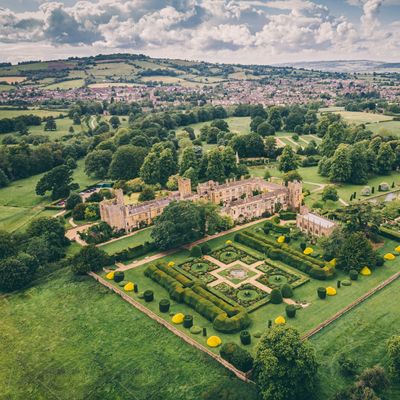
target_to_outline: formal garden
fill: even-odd
[[[323,260],[323,252],[319,242],[301,233],[289,223],[278,224],[276,218],[208,241],[199,246],[204,249],[204,253],[193,258],[193,252],[183,249],[155,261],[121,272],[111,269],[100,274],[131,297],[162,318],[171,326],[219,355],[223,343],[234,343],[253,353],[262,331],[277,325],[293,326],[304,334],[359,298],[398,271],[400,250],[396,241],[387,236],[377,249],[378,253],[385,261],[382,266],[365,268],[355,275],[335,268],[335,260]]]

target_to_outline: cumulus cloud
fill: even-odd
[[[295,54],[326,54],[349,53],[364,49],[371,51],[376,47],[376,40],[385,39],[385,48],[398,47],[399,26],[382,27],[379,21],[379,10],[387,3],[399,0],[347,0],[350,4],[360,7],[362,15],[358,26],[344,16],[332,15],[328,7],[309,0],[128,0],[123,1],[107,0],[80,0],[67,7],[63,2],[41,1],[36,11],[19,13],[0,7],[0,43],[39,43],[58,47],[75,46],[93,49],[139,51],[184,57],[193,56],[200,58],[218,54],[236,61],[234,55],[248,55],[261,57],[266,54],[284,55]]]

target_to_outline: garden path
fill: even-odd
[[[269,218],[263,218],[258,220],[250,222],[246,224],[236,226],[229,230],[225,231],[212,235],[207,236],[189,244],[181,246],[186,249],[189,250],[194,246],[219,237],[232,233],[259,223],[267,220]],[[137,260],[131,263],[126,265],[121,263],[117,263],[118,270],[123,271],[138,267],[145,264],[175,253],[182,249],[181,248],[177,248],[166,251],[158,253],[152,256],[149,256],[143,259]]]
[[[74,241],[82,246],[86,246],[87,244],[85,241],[80,238],[79,233],[84,231],[88,229],[91,226],[95,224],[93,223],[89,223],[91,224],[80,225],[82,226],[76,226],[66,231],[65,235],[69,240]]]

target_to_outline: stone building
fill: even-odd
[[[299,229],[303,232],[310,235],[319,237],[324,236],[329,236],[337,226],[337,223],[333,221],[316,214],[307,211],[297,215],[296,220],[296,224]]]
[[[221,213],[229,216],[235,221],[240,222],[257,218],[267,214],[272,214],[280,209],[299,210],[302,202],[302,186],[300,182],[289,182],[287,187],[266,181],[261,178],[253,178],[237,180],[229,180],[223,184],[212,181],[199,184],[196,192],[192,192],[190,179],[179,178],[178,183],[178,191],[171,193],[168,197],[158,200],[154,200],[134,205],[125,205],[123,196],[122,189],[115,190],[115,199],[105,200],[100,203],[100,218],[114,228],[123,229],[128,232],[148,225],[163,212],[164,208],[173,201],[186,200],[196,201],[201,200],[212,202],[221,206]]]

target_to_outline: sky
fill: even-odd
[[[364,59],[386,61],[400,61],[400,0],[163,0],[74,0],[58,1],[36,0],[0,0],[0,61],[41,60],[122,52],[140,53],[155,57],[175,58],[216,62],[250,64],[270,64],[287,62],[350,59]]]

